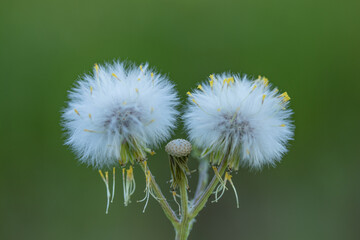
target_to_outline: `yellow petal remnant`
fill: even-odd
[[[204,91],[201,85],[200,84],[196,87],[199,89],[203,91]]]
[[[115,179],[116,181],[115,175],[116,171],[114,166],[113,169],[113,182],[112,187],[113,185],[112,194],[111,203],[113,203],[115,192]]]
[[[143,72],[143,66],[141,64],[140,67],[141,72]]]
[[[87,129],[84,129],[85,132],[96,133],[96,131]]]
[[[283,102],[286,102],[290,100],[291,99],[288,95],[287,92],[285,92],[281,94],[280,97],[283,97]]]
[[[224,181],[221,177],[219,173],[217,168],[214,166],[212,166],[212,168],[214,172],[220,183],[221,184],[225,187],[226,183]]]
[[[269,82],[269,80],[264,76],[259,75],[256,81],[257,82],[262,80],[264,85],[267,86],[268,86]]]
[[[227,80],[229,81],[228,84],[231,83],[229,82],[234,83],[234,77],[232,77]]]
[[[138,88],[135,88],[136,93],[140,93],[139,92]]]
[[[105,178],[101,170],[99,170],[99,173],[102,179],[105,180]]]
[[[157,199],[154,195],[151,185],[152,177],[150,170],[145,170],[147,169],[146,160],[144,163],[144,169],[146,182],[145,191],[144,189],[145,195],[144,199],[138,201],[136,202],[141,202],[146,201],[145,204],[143,211],[143,213],[144,213],[148,204],[148,202],[151,194],[155,199]]]
[[[130,180],[134,179],[133,178],[133,169],[131,165],[127,171],[127,178]]]
[[[264,103],[264,100],[266,96],[265,93],[262,97],[262,103]]]
[[[124,205],[126,206],[131,202],[130,200],[131,196],[135,191],[136,186],[134,177],[133,173],[133,169],[131,165],[127,171],[126,169],[126,179],[125,176],[125,169],[124,167],[122,171],[123,175],[123,181],[124,199]]]
[[[92,85],[91,87],[90,85],[90,93],[92,96],[93,89]]]
[[[280,127],[285,127],[286,125],[285,124],[281,124]]]
[[[222,110],[219,108],[216,110],[219,112]]]
[[[138,78],[138,82],[139,81],[142,79]]]
[[[257,87],[257,85],[254,85],[252,89],[253,92]]]
[[[265,86],[268,86],[269,82],[269,80],[265,77],[263,77],[263,81]]]
[[[115,73],[112,73],[112,76],[119,80],[120,80],[118,77]]]
[[[214,82],[215,81],[211,80],[209,82],[211,88],[213,88],[213,84]]]
[[[180,214],[181,212],[181,207],[176,198],[177,196],[176,191],[172,191],[173,198],[175,202],[178,206],[178,210]]]
[[[90,119],[92,119],[92,115],[89,113],[88,115]]]
[[[154,73],[152,71],[151,74],[152,84],[154,87]]]
[[[96,78],[98,86],[100,86],[99,73],[99,67],[97,63],[95,63],[94,66],[96,73]]]
[[[214,80],[214,75],[212,74],[209,76],[211,80],[209,81],[211,89],[213,88]]]
[[[223,87],[227,81],[228,82],[227,78],[226,77],[223,81]]]
[[[74,111],[77,115],[81,116],[80,115],[77,109],[74,109]]]
[[[225,174],[225,180],[228,180],[230,183],[234,191],[236,199],[237,207],[238,208],[239,208],[239,204],[238,195],[235,187],[231,179],[232,177],[227,171]]]
[[[214,81],[214,74],[212,74],[209,76],[212,81]]]
[[[151,124],[156,120],[153,119],[149,121],[146,125],[147,126]]]
[[[105,178],[104,175],[100,169],[99,172],[99,173],[101,177],[105,184],[107,193],[107,199],[106,214],[108,214],[109,205],[110,201],[110,198],[111,194],[110,196],[109,183],[109,178],[108,171],[105,172]]]
[[[192,94],[188,91],[186,94],[191,97],[192,97]]]

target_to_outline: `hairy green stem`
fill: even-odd
[[[179,226],[179,228],[175,228],[176,232],[176,240],[186,240],[190,232],[194,219],[203,208],[213,192],[217,186],[219,182],[219,178],[215,175],[207,187],[202,193],[202,194],[194,199],[192,206],[189,207],[188,202],[188,198],[186,185],[185,181],[181,182],[180,187],[181,202],[182,210],[182,217]],[[217,169],[221,178],[226,171],[227,165],[227,156],[224,156],[219,167]],[[199,181],[202,181],[204,179],[199,178]]]
[[[153,192],[156,196],[159,203],[168,219],[169,219],[175,228],[177,228],[179,224],[179,220],[169,204],[162,193],[160,188],[156,182],[154,176],[152,175],[148,165],[144,163],[146,162],[144,161],[142,161],[139,163],[145,174],[147,174],[147,171],[150,171],[151,181],[151,187],[153,191]]]
[[[187,186],[185,173],[182,174],[185,176],[183,176],[181,181],[179,185],[180,189],[181,203],[181,218],[180,225],[178,229],[174,229],[176,230],[176,240],[186,240],[189,234],[190,230],[190,223],[191,219],[189,216],[188,205],[188,201]]]

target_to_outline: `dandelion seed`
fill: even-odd
[[[226,189],[227,191],[226,184],[228,182],[229,182],[233,189],[235,195],[237,206],[237,208],[239,208],[239,204],[238,195],[235,187],[232,181],[232,176],[227,172],[226,171],[225,176],[223,182],[224,183],[219,183],[218,187],[216,189],[213,194],[215,194],[215,200],[212,201],[212,203],[217,202],[223,195],[225,191]],[[218,193],[220,192],[221,192],[219,196]]]
[[[235,195],[237,206],[238,209],[239,207],[239,201],[237,192],[235,187],[231,179],[232,177],[227,171],[225,174],[225,179],[228,180],[228,181],[232,187]]]
[[[144,208],[143,209],[143,213],[144,213],[148,204],[149,199],[151,194],[150,191],[151,193],[151,174],[149,170],[147,170],[145,176],[146,174],[146,186],[144,192],[145,192],[145,196],[144,199],[137,201],[140,202],[146,201],[145,204]]]
[[[125,167],[123,170],[123,179],[124,197],[124,205],[127,206],[128,206],[129,203],[131,203],[131,197],[134,193],[136,188],[136,185],[133,170],[132,166],[131,165],[127,171],[126,169],[126,178],[125,175]]]
[[[172,191],[172,195],[174,200],[178,207],[179,214],[181,214],[181,207],[176,198],[177,196],[176,191]]]

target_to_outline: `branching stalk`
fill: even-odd
[[[220,166],[217,168],[218,176],[215,174],[208,186],[205,188],[207,181],[207,168],[203,168],[200,172],[199,181],[195,195],[194,199],[189,206],[188,192],[188,188],[186,179],[185,172],[182,172],[184,175],[178,185],[180,190],[181,208],[181,216],[180,220],[166,200],[154,178],[151,174],[151,186],[154,193],[164,212],[167,217],[172,223],[175,229],[176,233],[176,240],[186,240],[190,232],[192,224],[194,219],[203,208],[213,192],[219,183],[219,175],[221,178],[223,176],[226,170],[227,166],[227,153],[221,161]],[[145,161],[139,163],[144,172],[150,171],[148,166]],[[208,164],[201,162],[200,168],[202,164]]]
[[[204,207],[209,198],[215,189],[219,182],[219,178],[215,175],[212,179],[208,186],[202,194],[194,200],[194,203],[192,207],[190,212],[190,216],[191,218],[195,218],[198,214]],[[222,177],[225,172],[227,167],[227,153],[222,160],[218,170],[219,175]]]

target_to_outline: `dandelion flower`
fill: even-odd
[[[137,67],[133,65],[128,66],[120,62],[114,62],[113,64],[95,65],[93,73],[82,77],[70,92],[68,106],[63,114],[63,122],[68,134],[66,144],[70,145],[77,154],[81,162],[99,168],[113,166],[119,161],[124,165],[129,161],[145,159],[146,152],[151,152],[150,148],[156,146],[168,138],[175,123],[177,112],[175,108],[178,100],[174,87],[165,76],[150,71],[148,65]]]
[[[106,213],[108,213],[109,203],[113,202],[115,190],[115,167],[119,162],[123,168],[129,161],[132,165],[136,161],[144,161],[147,153],[154,154],[151,148],[157,146],[169,137],[176,120],[177,112],[175,108],[178,102],[178,98],[173,86],[165,76],[152,72],[147,65],[138,67],[118,62],[101,66],[96,64],[92,74],[83,76],[76,84],[74,88],[70,91],[68,105],[63,114],[63,123],[68,135],[66,144],[70,145],[77,154],[81,162],[99,169],[100,175],[106,186],[107,196],[107,202]],[[131,164],[128,170],[122,169],[124,190],[124,206],[131,202],[130,198],[135,190],[135,181]],[[113,167],[113,188],[111,197],[109,186],[109,172],[102,173],[101,169]]]
[[[208,82],[198,86],[196,90],[192,93],[188,92],[189,98],[189,105],[187,111],[184,116],[184,121],[190,137],[196,147],[203,150],[202,156],[208,156],[214,164],[219,164],[222,158],[226,155],[228,159],[228,168],[237,170],[241,166],[246,166],[258,169],[266,165],[273,165],[280,160],[283,154],[287,152],[287,142],[292,139],[294,128],[290,119],[292,112],[288,107],[290,98],[287,93],[279,94],[277,89],[272,90],[267,78],[261,77],[255,80],[250,79],[245,76],[241,78],[239,75],[219,74],[221,75],[210,75]]]

